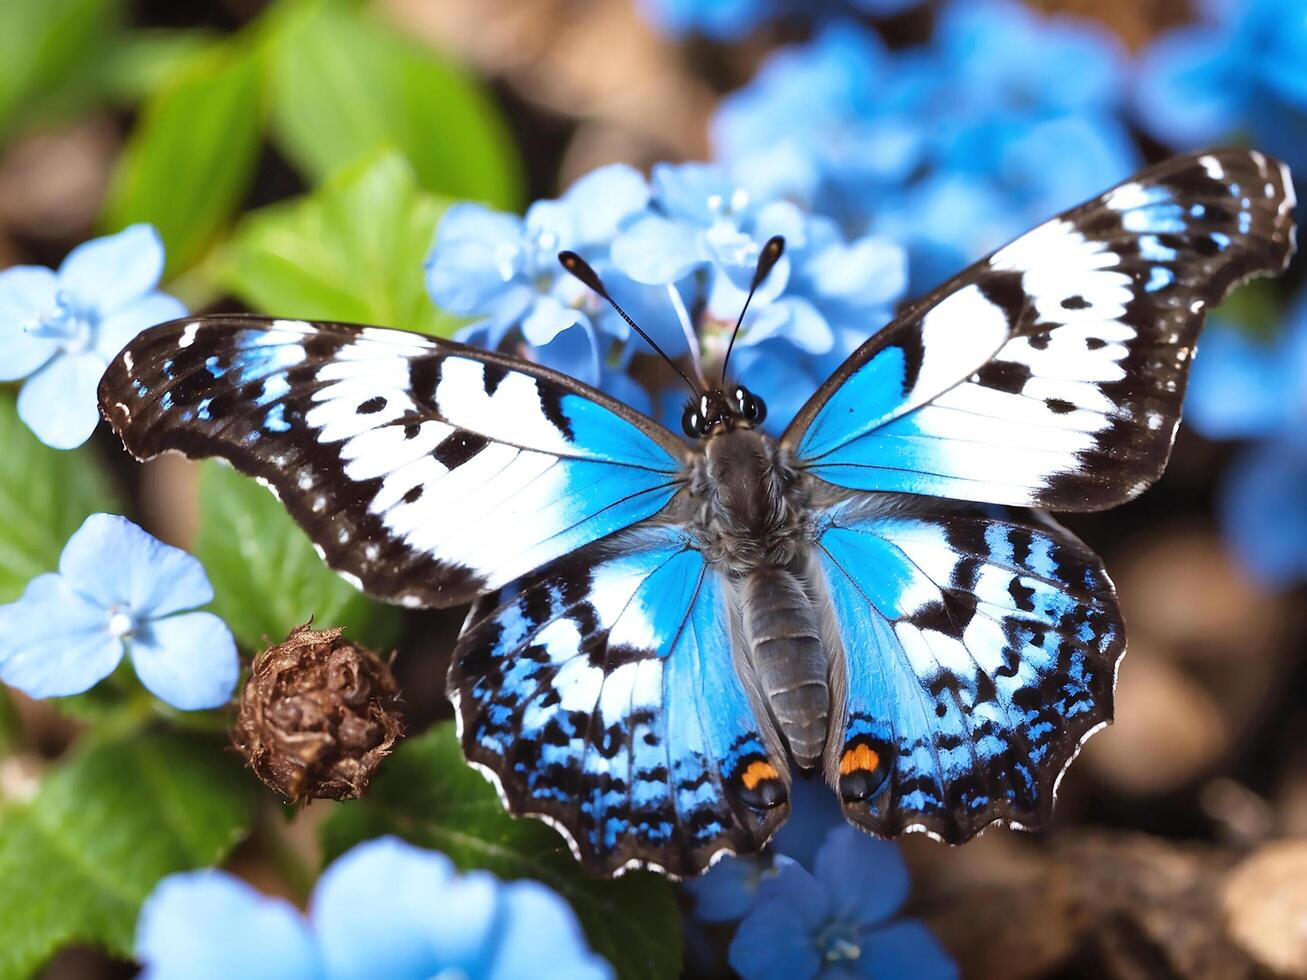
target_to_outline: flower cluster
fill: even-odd
[[[665,32],[676,35],[695,33],[720,41],[739,40],[764,23],[779,20],[819,20],[836,16],[860,15],[879,18],[897,15],[920,5],[923,0],[641,0],[640,6],[647,18]]]
[[[1141,55],[1135,104],[1140,121],[1154,137],[1178,149],[1196,148],[1240,135],[1251,139],[1255,145],[1286,160],[1297,171],[1307,170],[1307,8],[1297,0],[1200,0],[1198,20],[1163,33]]]
[[[1220,499],[1221,515],[1228,539],[1245,566],[1266,584],[1285,584],[1307,578],[1307,435],[1307,297],[1300,297],[1287,314],[1285,327],[1273,341],[1258,341],[1227,323],[1213,322],[1204,335],[1200,356],[1195,359],[1186,406],[1187,420],[1201,433],[1214,439],[1253,439],[1254,445],[1238,456],[1229,471]]]
[[[739,923],[729,950],[730,967],[746,980],[874,977],[883,980],[910,978],[941,980],[958,976],[955,963],[921,921],[896,916],[908,896],[911,878],[895,844],[870,838],[845,823],[825,786],[796,782],[791,819],[776,836],[772,858],[727,858],[702,877],[685,886],[694,899],[694,916],[703,923]]]
[[[427,266],[427,284],[435,302],[452,312],[477,318],[459,338],[494,349],[508,348],[595,385],[639,408],[678,425],[681,395],[638,385],[630,374],[633,358],[650,350],[600,297],[564,272],[556,259],[560,249],[576,251],[598,271],[611,294],[666,353],[719,369],[763,245],[773,235],[784,235],[788,250],[750,304],[739,335],[733,370],[770,404],[768,426],[778,432],[825,376],[875,329],[889,319],[906,286],[906,254],[895,242],[880,236],[846,237],[835,220],[782,199],[753,196],[722,166],[691,163],[656,166],[649,182],[627,166],[605,167],[581,179],[560,200],[536,202],[522,220],[472,204],[452,207],[443,218]]]
[[[956,2],[941,10],[929,45],[890,52],[874,33],[850,22],[827,27],[811,43],[775,53],[749,85],[727,97],[714,120],[712,133],[719,156],[754,193],[797,199],[837,218],[846,229],[871,229],[906,243],[912,250],[914,291],[927,287],[1044,218],[1095,193],[1135,169],[1138,154],[1120,117],[1127,64],[1119,42],[1107,30],[1070,17],[1043,17],[1010,0],[986,0],[980,3]]]
[[[110,360],[143,328],[185,315],[186,309],[177,299],[156,290],[164,267],[164,250],[157,232],[148,225],[134,225],[115,235],[83,243],[71,251],[57,272],[38,266],[14,266],[0,274],[0,382],[26,379],[18,399],[19,418],[44,442],[54,448],[69,449],[85,443],[98,423],[97,385]]]
[[[418,848],[392,837],[383,837],[356,846],[327,867],[314,889],[307,918],[285,901],[264,896],[242,881],[221,871],[182,872],[161,880],[143,908],[137,925],[136,952],[148,980],[218,980],[234,976],[286,980],[361,980],[377,977],[404,980],[457,976],[471,980],[503,980],[524,976],[578,980],[602,980],[612,975],[608,965],[588,949],[572,909],[557,895],[534,881],[502,883],[484,871],[458,875],[446,856]]]
[[[41,575],[31,581],[20,600],[0,607],[0,680],[38,699],[83,693],[113,672],[127,652],[143,685],[156,696],[185,711],[215,707],[229,701],[240,670],[234,638],[220,619],[209,612],[186,612],[213,600],[213,590],[201,565],[193,556],[156,540],[133,523],[116,515],[94,514],[70,538],[61,555],[58,572]]]

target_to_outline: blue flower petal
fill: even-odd
[[[762,882],[753,908],[739,926],[729,949],[730,966],[745,980],[802,980],[816,976],[822,962],[817,940],[820,931],[830,920],[831,909],[826,891],[817,880],[799,865],[784,858],[777,858],[778,871],[774,878]]]
[[[1287,362],[1281,347],[1257,342],[1231,327],[1214,323],[1204,334],[1194,363],[1185,405],[1185,419],[1199,432],[1213,439],[1233,439],[1272,434],[1289,421],[1292,408],[1294,375],[1306,365]]]
[[[859,973],[870,980],[952,980],[960,975],[958,967],[934,936],[923,924],[915,920],[901,920],[890,925],[876,929],[862,936],[857,964]]]
[[[669,217],[702,228],[708,227],[721,215],[726,207],[737,203],[737,188],[724,169],[714,164],[693,162],[676,165],[663,163],[655,165],[652,172],[653,198]]]
[[[805,264],[804,271],[819,296],[859,306],[881,306],[895,302],[905,293],[908,283],[908,268],[907,253],[898,243],[883,237],[866,236],[849,243],[835,243],[823,249]],[[874,329],[875,324],[868,324],[865,329]]]
[[[574,912],[562,898],[541,884],[531,881],[520,881],[503,886],[500,930],[491,968],[484,976],[486,980],[514,980],[525,977],[547,980],[604,980],[614,975],[609,965],[589,949]]]
[[[562,372],[587,384],[597,385],[601,377],[603,357],[598,345],[599,340],[586,318],[582,318],[577,324],[560,332],[547,344],[535,347],[532,353],[535,360],[546,366]]]
[[[81,308],[107,315],[154,290],[164,270],[164,248],[158,233],[151,225],[135,224],[116,234],[83,243],[72,250],[61,265],[58,274],[59,289],[70,295]]]
[[[13,603],[0,607],[0,680],[35,698],[61,697],[82,693],[110,674],[122,659],[122,642],[108,631],[109,612],[72,590],[61,576],[52,573],[39,576],[29,583],[22,597]]]
[[[613,164],[595,170],[579,179],[567,190],[562,199],[572,212],[574,241],[581,246],[595,244],[609,240],[618,232],[620,224],[631,215],[645,208],[649,202],[650,190],[643,176],[634,168],[625,164]]]
[[[641,283],[657,285],[678,281],[705,261],[698,250],[698,229],[682,222],[654,215],[648,215],[636,220],[614,240],[611,251],[613,263],[630,278]]]
[[[44,364],[60,349],[57,341],[51,338],[34,336],[23,329],[25,324],[53,310],[56,302],[56,278],[51,270],[36,266],[16,266],[0,272],[0,381],[16,380],[27,376]]]
[[[652,414],[653,405],[648,391],[628,375],[619,371],[605,369],[602,374],[599,385],[600,389],[628,405],[637,411],[647,415]]]
[[[60,570],[72,587],[106,607],[125,606],[138,618],[160,617],[206,604],[214,598],[212,588],[200,562],[187,552],[163,543],[122,516],[101,513],[90,516],[70,538],[60,558]]]
[[[541,347],[550,343],[563,331],[578,325],[589,325],[588,317],[580,310],[563,304],[553,296],[547,295],[539,298],[523,321],[521,327],[524,339],[534,346]]]
[[[333,862],[318,881],[310,906],[310,915],[331,980],[367,980],[377,977],[412,980],[436,976],[443,970],[464,970],[468,976],[482,976],[495,917],[494,890],[479,886],[457,890],[454,865],[444,855],[416,847],[394,837],[382,837],[356,846]]]
[[[834,334],[822,314],[807,300],[799,298],[784,298],[759,309],[756,313],[751,310],[746,322],[746,330],[737,342],[747,346],[775,339],[784,339],[806,354],[821,354],[830,350],[834,342]]]
[[[96,330],[95,349],[106,361],[111,360],[133,339],[142,331],[152,326],[187,315],[186,306],[179,300],[165,293],[155,292],[125,306],[115,313],[101,321]]]
[[[249,980],[323,980],[322,968],[312,938],[301,915],[286,901],[261,895],[245,882],[221,871],[201,871],[170,875],[159,882],[141,910],[136,929],[135,956],[144,965],[141,980],[227,980],[236,976]]]
[[[1307,578],[1307,447],[1284,440],[1274,440],[1257,446],[1240,456],[1231,470],[1218,501],[1224,529],[1243,565],[1261,582],[1272,587],[1281,587]]]
[[[516,216],[500,213],[475,203],[457,203],[447,209],[438,225],[436,241],[426,260],[426,282],[428,291],[437,305],[454,314],[469,316],[485,314],[516,278],[526,273],[527,256],[524,248],[522,222]]]
[[[791,788],[791,814],[772,841],[776,851],[798,862],[811,872],[815,869],[816,856],[831,831],[846,824],[837,798],[821,780],[795,780]]]
[[[212,613],[196,612],[181,614],[143,624],[138,632],[128,639],[128,649],[138,676],[146,688],[157,697],[182,710],[200,710],[221,706],[230,700],[239,675],[240,664],[234,639],[223,621]]]
[[[841,920],[866,926],[884,921],[902,906],[910,890],[910,876],[896,845],[870,836],[846,825],[830,832],[816,857],[815,875],[826,889]]]
[[[1164,34],[1144,51],[1140,58],[1138,83],[1134,87],[1137,109],[1144,126],[1158,139],[1174,147],[1188,147],[1222,139],[1240,128],[1247,89],[1238,78],[1238,67],[1226,58],[1227,33],[1203,26],[1181,27]]]
[[[694,898],[694,916],[702,922],[713,923],[733,922],[742,918],[751,908],[764,875],[770,868],[770,861],[747,856],[743,857],[725,857],[700,877],[685,882],[684,887]]]
[[[56,449],[73,449],[85,443],[100,421],[97,391],[98,383],[107,365],[106,360],[96,353],[86,352],[57,356],[28,378],[20,392],[17,404],[19,417],[43,443]]]

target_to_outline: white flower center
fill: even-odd
[[[31,317],[23,323],[22,329],[30,335],[56,341],[67,353],[78,353],[90,347],[93,342],[98,318],[95,311],[81,308],[68,293],[61,291],[56,295],[55,306]]]
[[[108,624],[108,631],[113,637],[121,639],[132,634],[138,626],[134,616],[127,610],[116,607],[111,609]]]

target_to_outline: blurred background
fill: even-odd
[[[866,309],[885,313],[1023,230],[1171,153],[1224,142],[1254,145],[1307,173],[1307,2],[1296,0],[1037,0],[1026,4],[872,0],[384,0],[364,4],[247,0],[9,0],[0,4],[0,264],[57,264],[75,243],[140,220],[156,225],[168,250],[165,287],[192,308],[349,319],[450,334],[486,312],[423,279],[438,218],[456,200],[519,213],[602,165],[708,160],[754,200],[788,202],[834,227],[854,266],[866,254],[886,277],[859,317],[824,314],[839,343],[873,331]],[[925,920],[967,977],[1307,976],[1307,437],[1307,302],[1300,259],[1284,278],[1247,285],[1210,319],[1172,462],[1163,480],[1131,505],[1065,521],[1107,561],[1130,629],[1113,726],[1095,737],[1064,779],[1054,828],[1037,836],[994,830],[961,849],[911,837],[901,845],[914,877],[909,911]],[[199,498],[221,481],[180,460],[131,465],[103,427],[89,447],[104,487],[157,536],[191,548],[206,534]],[[372,618],[362,635],[394,648],[413,733],[450,716],[442,678],[463,611]],[[0,798],[24,800],[94,715],[94,705],[67,710],[12,697],[25,736],[0,759]],[[269,891],[297,895],[296,870],[320,861],[317,830],[331,804],[314,804],[238,849],[232,865]],[[742,364],[777,401],[806,397],[826,364],[797,328],[752,344]],[[589,338],[600,382],[647,410],[665,413],[655,362],[608,339],[601,328]],[[688,976],[724,976],[732,922],[696,917],[696,895],[682,890]],[[131,975],[128,963],[74,942],[45,968],[58,977]],[[14,534],[0,546],[0,601],[12,600],[43,560]],[[490,341],[568,367],[579,356],[516,325]],[[7,440],[0,479],[12,494],[35,493]],[[302,610],[292,609],[236,634],[282,636]],[[714,305],[694,311],[711,359]],[[255,548],[252,575],[275,591],[279,580]]]

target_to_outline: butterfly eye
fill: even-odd
[[[739,415],[743,418],[754,423],[760,423],[766,418],[766,406],[762,399],[754,395],[743,387],[739,385],[734,392]]]
[[[691,405],[686,408],[682,417],[682,424],[683,430],[688,437],[695,439],[707,434],[704,420],[695,406]]]

